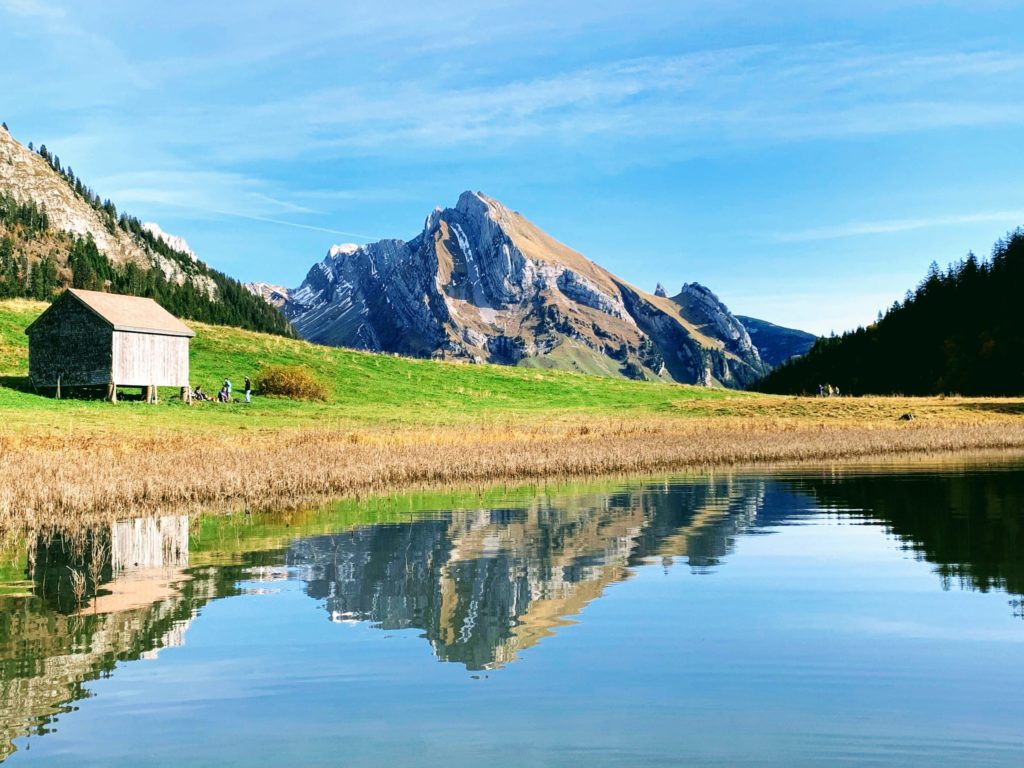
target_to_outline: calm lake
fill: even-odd
[[[721,474],[608,484],[405,497],[290,514],[136,520],[88,532],[24,536],[10,542],[0,577],[0,757],[13,766],[383,766],[888,765],[1024,766],[1024,462],[992,460],[972,463]]]

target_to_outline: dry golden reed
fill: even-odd
[[[38,527],[63,522],[96,521],[157,512],[300,506],[330,497],[361,496],[410,489],[629,473],[659,473],[706,467],[840,459],[1024,447],[1024,420],[1009,415],[980,418],[922,419],[901,423],[887,413],[884,421],[792,418],[775,415],[656,417],[622,420],[607,417],[565,418],[545,423],[498,422],[473,426],[328,428],[193,434],[182,430],[148,434],[48,432],[0,436],[0,528]]]

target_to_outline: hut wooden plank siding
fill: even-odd
[[[26,329],[29,340],[29,377],[36,387],[110,386],[112,395],[117,386],[151,387],[156,386],[187,387],[189,383],[189,340],[195,333],[151,299],[75,289],[69,289]]]

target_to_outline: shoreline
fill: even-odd
[[[0,436],[0,531],[99,522],[145,515],[302,508],[334,500],[419,491],[620,476],[647,476],[710,470],[846,463],[1024,451],[1024,420],[1007,415],[971,420],[944,418],[897,423],[715,416],[614,418],[573,416],[552,422],[502,423],[439,427],[304,427],[261,432],[219,433],[157,432],[130,435],[115,429],[83,434],[25,430]]]

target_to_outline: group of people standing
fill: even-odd
[[[829,384],[819,384],[819,397],[836,397],[841,396],[840,389],[836,386]]]
[[[193,400],[206,401],[214,401],[226,403],[233,402],[232,396],[233,384],[229,378],[225,378],[222,386],[215,398],[210,396],[202,390],[201,386],[197,385],[192,394]],[[243,391],[246,404],[252,402],[252,385],[250,376],[246,376],[244,380],[244,389]]]

